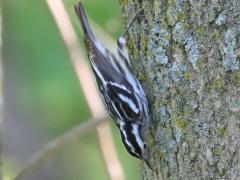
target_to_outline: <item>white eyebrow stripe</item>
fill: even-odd
[[[139,110],[133,101],[129,98],[121,94],[118,94],[120,99],[128,104],[135,113],[138,113],[139,111]]]
[[[144,143],[140,137],[140,136],[139,132],[140,133],[138,130],[138,125],[134,124],[133,123],[133,127],[132,132],[134,135],[136,139],[138,145],[139,145],[142,151],[144,144]]]
[[[125,141],[129,147],[130,147],[132,152],[134,152],[136,152],[132,150],[134,150],[134,148],[130,142],[128,141],[126,132],[123,127],[123,125],[120,125],[121,130],[125,138]]]

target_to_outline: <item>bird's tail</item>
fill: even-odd
[[[91,39],[93,42],[95,39],[95,37],[91,29],[87,18],[82,4],[80,1],[79,3],[74,5],[75,11],[77,15],[83,30],[84,35]]]

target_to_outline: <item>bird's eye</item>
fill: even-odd
[[[146,145],[145,143],[143,146],[145,150],[147,146]]]

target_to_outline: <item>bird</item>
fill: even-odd
[[[110,116],[111,116],[120,132],[121,139],[126,150],[132,156],[144,161],[150,169],[151,167],[148,158],[146,139],[146,134],[149,124],[149,111],[147,99],[144,90],[132,71],[129,57],[126,45],[125,35],[137,17],[138,11],[124,33],[124,36],[119,37],[116,44],[117,48],[117,55],[116,55],[106,48],[98,41],[93,32],[88,21],[84,8],[81,2],[74,5],[75,12],[82,28],[85,46],[91,66],[100,94],[102,100]]]

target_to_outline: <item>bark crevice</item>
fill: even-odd
[[[144,7],[144,14],[130,30],[128,37],[128,44],[134,72],[138,77],[146,92],[151,114],[151,125],[148,140],[151,157],[150,161],[155,171],[150,173],[147,168],[143,167],[142,175],[143,179],[236,179],[240,177],[240,121],[240,41],[240,3],[234,0],[226,1],[171,0],[167,1],[160,0],[144,1],[139,2],[131,0],[125,1],[119,1],[124,10],[123,16],[127,20],[127,15],[133,7]]]

